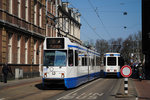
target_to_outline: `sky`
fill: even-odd
[[[98,39],[102,39],[109,40],[113,38],[115,39],[120,38],[126,39],[130,34],[134,34],[139,32],[140,30],[141,32],[141,0],[63,0],[61,1],[66,1],[70,3],[69,7],[77,8],[78,10],[81,14],[81,23],[82,25],[80,31],[81,40],[83,41],[87,41],[91,40],[95,42]],[[127,12],[127,15],[124,15],[124,12]]]

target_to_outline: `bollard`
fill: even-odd
[[[128,78],[124,78],[124,92],[127,96],[128,92]]]

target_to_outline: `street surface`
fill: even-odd
[[[23,84],[18,86],[5,88],[1,90],[0,91],[0,100],[129,100],[129,98],[116,98],[115,96],[119,88],[122,79],[114,78],[100,78],[82,85],[74,89],[64,90],[66,89],[62,86],[51,86],[45,89],[42,88],[42,86],[41,82],[36,82],[27,84]],[[133,100],[133,99],[134,98],[130,99]]]

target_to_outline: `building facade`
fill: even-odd
[[[14,74],[15,74],[19,71],[23,70],[23,78],[33,77],[36,76],[40,76],[42,75],[43,53],[43,43],[46,36],[49,37],[63,37],[67,36],[68,37],[73,41],[81,44],[80,35],[80,25],[81,27],[79,16],[81,15],[78,13],[73,11],[73,9],[69,8],[60,0],[0,0],[0,80],[2,77],[2,67],[4,63],[8,63],[8,66],[10,66]],[[15,78],[16,75],[13,75],[15,76],[11,78]]]
[[[40,67],[42,63],[42,52],[43,45],[42,45],[44,40],[46,28],[45,30],[45,0],[0,0],[0,72],[1,74],[2,65],[6,62],[11,67],[14,74],[16,68],[23,69],[23,72],[26,78],[31,76],[38,75],[41,70],[41,66],[39,69],[39,65]]]
[[[58,37],[67,37],[73,42],[75,42],[79,44],[82,44],[82,41],[80,39],[80,28],[81,26],[80,21],[80,17],[81,15],[76,8],[70,8],[68,7],[69,3],[67,2],[63,2],[59,3],[58,7],[58,11],[57,15],[58,14],[55,20],[56,20],[57,24],[56,27],[57,31],[56,29]]]
[[[57,1],[59,0],[46,0],[46,36],[51,37],[57,37],[56,30],[56,26],[55,28],[56,24],[56,23],[54,19],[55,19],[57,10],[56,11],[58,3]]]

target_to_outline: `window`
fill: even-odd
[[[33,61],[35,65],[36,63],[36,50],[37,52],[36,48],[37,50],[37,46],[36,43],[37,45],[37,40],[34,40],[34,57]]]
[[[50,10],[53,15],[53,3],[51,1],[50,6]]]
[[[21,40],[21,36],[18,36],[17,39],[17,63],[20,64],[20,50]]]
[[[28,0],[25,0],[25,20],[28,21]]]
[[[25,64],[29,63],[28,62],[28,38],[25,38]]]
[[[62,21],[63,21],[62,25],[63,23],[62,27],[63,25],[63,31],[66,31],[66,19],[65,17]]]
[[[82,57],[82,66],[85,66],[85,59],[86,58]]]
[[[100,63],[100,57],[96,57],[96,66],[100,66],[101,61]]]
[[[38,1],[34,0],[34,24],[37,25],[37,2]]]
[[[18,16],[20,19],[21,15],[21,0],[18,0]]]
[[[8,35],[8,63],[12,63],[12,34],[10,32]]]
[[[39,26],[42,27],[42,6],[40,4],[39,15]]]
[[[64,50],[51,50],[49,51],[44,51],[44,66],[66,66],[66,64],[67,52]]]
[[[68,53],[68,66],[73,66],[74,65],[73,62],[74,61],[73,56],[73,50],[69,50]]]
[[[86,57],[82,57],[82,66],[87,66],[87,57],[85,56]]]
[[[116,57],[108,57],[107,60],[107,65],[114,66],[116,65]]]
[[[75,66],[78,66],[78,52],[79,51],[75,50]]]
[[[12,8],[13,10],[12,5],[12,0],[9,0],[9,13],[12,14]]]

